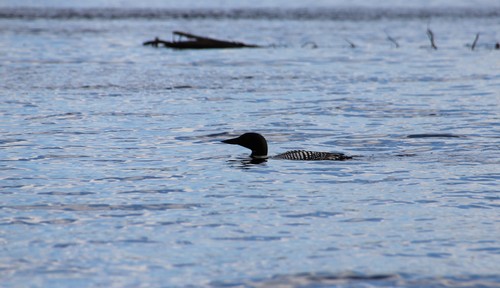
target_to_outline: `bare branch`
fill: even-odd
[[[395,44],[395,47],[398,48],[400,47],[399,43],[392,37],[389,35],[387,35],[387,40]]]
[[[343,39],[348,43],[349,43],[351,48],[356,48],[356,45],[348,39],[346,38]]]
[[[475,38],[471,46],[471,50],[474,50],[478,41],[480,33],[477,33]]]
[[[434,34],[430,28],[427,28],[427,34],[431,43],[431,47],[435,50],[437,50],[437,47],[435,43],[435,39]]]

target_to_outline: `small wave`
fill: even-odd
[[[215,281],[211,283],[213,287],[305,287],[387,287],[470,287],[498,287],[498,275],[469,275],[459,276],[431,277],[425,278],[414,275],[400,274],[363,274],[351,272],[340,273],[314,272],[309,273],[301,273],[286,275],[276,275],[264,279],[248,280],[244,280],[236,282],[222,281]]]
[[[275,275],[268,279],[242,281],[238,283],[230,283],[222,281],[211,283],[215,287],[333,287],[330,285],[347,285],[344,287],[352,287],[347,284],[361,284],[359,283],[371,284],[390,283],[395,284],[400,279],[399,275],[382,274],[368,275],[349,273],[336,274],[330,273],[302,273],[287,275]]]
[[[105,241],[101,240],[91,240],[87,242],[82,243],[80,242],[68,242],[58,243],[53,245],[54,248],[67,248],[73,246],[83,245],[90,244],[104,245],[120,243],[143,244],[150,244],[159,243],[156,241],[152,240],[147,237],[142,237],[138,238],[124,239]]]
[[[317,212],[308,213],[300,214],[289,214],[284,216],[284,217],[293,218],[307,218],[311,217],[316,218],[326,218],[333,217],[338,215],[342,215],[342,213],[336,212],[321,211],[317,211]]]
[[[138,176],[118,177],[109,177],[94,179],[93,181],[97,182],[104,181],[136,181],[149,180],[162,179],[162,177],[155,176],[151,176],[145,175],[147,176]]]
[[[177,140],[185,141],[192,140],[198,140],[202,139],[207,140],[212,140],[215,138],[221,137],[225,137],[232,134],[226,132],[222,132],[218,133],[215,133],[202,135],[188,136],[181,136],[174,138]]]
[[[407,136],[407,138],[460,138],[464,136],[462,136],[453,134],[441,133],[425,133],[423,134],[412,134]]]
[[[160,210],[183,209],[190,209],[197,208],[201,207],[201,204],[184,204],[164,203],[159,204],[139,204],[121,205],[99,204],[58,204],[48,205],[50,204],[25,205],[0,206],[0,209],[11,209],[27,211],[36,210],[68,211],[103,211],[116,210],[127,211],[150,210]]]
[[[365,222],[381,222],[385,219],[381,218],[351,218],[341,221],[342,222],[352,223]]]
[[[120,192],[117,193],[119,194],[164,194],[175,193],[184,192],[184,190],[180,189],[170,189],[166,188],[164,189],[154,189],[136,190],[132,190]]]
[[[58,225],[70,224],[74,223],[78,221],[77,219],[66,218],[56,219],[42,219],[35,217],[15,217],[17,218],[7,219],[3,219],[0,223],[0,225],[4,226],[11,225],[20,225],[18,224],[27,225],[43,225],[47,224]]]
[[[194,89],[195,87],[196,86],[186,85],[176,85],[174,86],[166,87],[165,90],[169,90],[186,89]]]
[[[123,243],[137,243],[146,244],[157,243],[157,241],[150,240],[148,237],[142,237],[138,238],[127,239],[115,240],[91,240],[87,243],[94,244],[103,244],[108,245],[106,244]]]
[[[4,145],[9,144],[21,142],[25,142],[28,140],[22,139],[0,139],[0,145]],[[8,145],[11,146],[13,145]]]
[[[276,236],[249,236],[245,237],[219,237],[211,238],[215,240],[235,241],[278,241],[284,239],[284,237]]]
[[[92,192],[80,191],[82,192],[41,192],[36,194],[40,195],[44,195],[59,196],[79,196],[92,195],[96,193]]]
[[[62,155],[48,154],[46,155],[40,155],[28,158],[18,158],[8,159],[8,161],[34,161],[50,159],[72,159],[87,158],[91,156],[81,155]]]
[[[60,120],[69,119],[74,119],[79,120],[82,118],[83,114],[80,112],[66,112],[68,113],[63,113],[48,115],[38,116],[25,118],[28,120],[47,119],[56,118]]]

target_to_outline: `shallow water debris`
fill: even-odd
[[[168,41],[162,40],[157,37],[151,41],[147,41],[142,44],[145,46],[150,46],[157,47],[162,44],[165,47],[177,49],[212,49],[235,48],[257,48],[261,46],[251,44],[247,44],[240,42],[221,40],[200,36],[184,32],[178,31],[173,31],[173,41]]]

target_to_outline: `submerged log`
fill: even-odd
[[[179,31],[174,31],[173,34],[174,39],[172,41],[168,41],[162,40],[157,37],[151,41],[144,42],[143,45],[147,46],[150,45],[154,47],[162,46],[177,49],[211,49],[234,48],[256,48],[261,46],[239,42],[228,41],[215,39],[196,35]],[[177,36],[177,39],[174,38]]]

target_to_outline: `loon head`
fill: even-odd
[[[224,143],[232,144],[236,144],[242,146],[251,150],[252,151],[251,156],[253,158],[267,158],[268,148],[266,139],[261,135],[257,133],[246,133],[236,138],[221,141]]]

